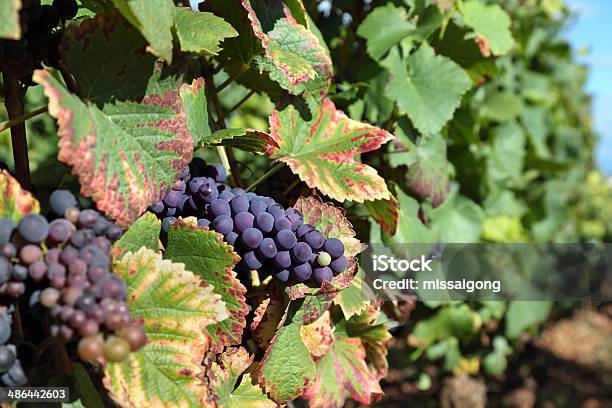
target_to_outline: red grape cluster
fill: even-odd
[[[331,281],[333,276],[347,269],[347,259],[344,255],[344,246],[341,241],[335,238],[327,238],[313,226],[305,223],[301,214],[293,208],[286,209],[269,197],[265,197],[237,188],[232,188],[223,182],[227,176],[222,164],[207,165],[201,158],[196,158],[181,173],[179,179],[163,199],[149,209],[162,220],[162,231],[167,232],[169,224],[174,223],[179,216],[194,216],[198,218],[198,226],[211,228],[223,235],[227,243],[232,244],[242,258],[237,268],[244,271],[256,270],[265,275],[270,274],[280,281],[289,283],[314,281],[318,286],[325,281]]]
[[[17,356],[17,350],[15,345],[8,343],[12,333],[11,328],[11,315],[7,309],[3,307],[0,310],[0,383],[8,387],[13,387],[24,386],[27,382],[27,378],[20,362]]]
[[[57,217],[48,223],[46,218],[37,214],[29,214],[20,219],[16,226],[10,219],[0,219],[0,295],[17,297],[30,290],[30,309],[44,311],[50,322],[50,334],[67,342],[79,339],[78,352],[82,360],[94,360],[103,355],[108,361],[121,361],[132,351],[139,349],[147,340],[141,327],[132,323],[130,312],[126,303],[126,286],[119,277],[111,273],[111,246],[122,234],[122,230],[95,210],[78,208],[76,198],[67,190],[56,190],[50,197],[51,212]]]
[[[0,40],[0,69],[9,77],[23,80],[29,83],[31,75],[34,69],[41,68],[41,63],[58,69],[60,60],[59,47],[61,40],[61,28],[66,21],[75,17],[78,11],[78,5],[76,0],[54,0],[52,4],[41,5],[41,0],[22,0],[22,7],[19,13],[22,36],[19,40]]]

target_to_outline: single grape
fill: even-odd
[[[226,215],[220,215],[215,218],[211,224],[212,229],[224,235],[229,234],[234,229],[234,224],[230,216]]]
[[[244,211],[236,214],[234,218],[234,231],[241,233],[248,229],[253,227],[255,217],[249,212]]]
[[[280,230],[276,236],[276,242],[280,248],[289,250],[293,248],[297,243],[297,239],[294,233],[289,229]]]
[[[106,219],[105,217],[101,216],[97,219],[97,220],[93,228],[94,233],[98,236],[103,236],[111,225],[111,222]]]
[[[279,267],[280,268],[288,268],[290,267],[292,263],[291,256],[289,252],[290,251],[278,251],[276,255],[274,261],[275,265]]]
[[[245,230],[241,236],[241,240],[244,245],[248,248],[252,249],[256,249],[263,240],[263,236],[262,232],[258,229],[254,228],[250,228]]]
[[[271,238],[264,238],[261,242],[258,248],[259,253],[265,258],[271,259],[275,257],[277,253],[277,248],[275,243],[273,239]]]
[[[52,246],[64,244],[68,241],[71,236],[75,231],[74,225],[65,219],[60,218],[52,221],[49,225],[49,229],[47,241]]]
[[[0,346],[0,372],[7,372],[13,365],[15,361],[15,355],[10,351],[8,347],[4,346]]]
[[[285,212],[282,206],[283,205],[277,204],[279,203],[275,203],[273,204],[268,206],[267,211],[268,213],[272,214],[272,215],[275,219],[284,215]]]
[[[323,267],[328,266],[331,262],[331,256],[326,252],[323,251],[319,253],[317,257],[317,261],[318,265],[323,266]]]
[[[292,213],[287,215],[288,218],[291,222],[291,230],[295,232],[298,230],[301,225],[303,225],[303,218],[301,215]]]
[[[233,194],[242,196],[248,199],[248,197],[246,197],[246,193],[247,194],[245,190],[241,188],[233,188],[230,190]]]
[[[204,227],[208,228],[210,225],[210,221],[206,219],[202,218],[197,220],[197,226],[200,228],[204,228]]]
[[[197,193],[199,198],[205,202],[209,203],[218,198],[219,196],[218,190],[216,188],[216,184],[212,180],[208,179],[203,185],[201,185]]]
[[[207,182],[208,178],[204,177],[194,177],[189,181],[188,185],[188,189],[191,194],[196,194],[199,190],[202,185]]]
[[[27,266],[35,262],[40,259],[41,253],[41,248],[37,245],[28,244],[22,247],[19,252],[19,257],[22,263]]]
[[[311,276],[312,274],[312,269],[310,264],[306,262],[301,264],[294,267],[292,271],[293,277],[297,280],[301,282],[307,281]]]
[[[235,196],[231,191],[227,190],[222,192],[221,192],[218,197],[220,199],[225,201],[229,203]]]
[[[294,259],[299,262],[303,263],[308,262],[312,254],[312,249],[307,243],[303,242],[298,242],[295,247],[291,249],[291,254]]]
[[[326,240],[323,247],[325,252],[329,253],[332,258],[336,259],[343,255],[344,251],[344,245],[339,239],[335,238],[331,238]]]
[[[80,340],[77,347],[77,352],[81,360],[86,361],[95,361],[102,356],[104,349],[104,344],[98,336],[93,335],[91,336],[85,337]]]
[[[41,243],[47,238],[49,226],[46,219],[42,216],[37,214],[28,214],[20,220],[16,230],[24,240],[30,243]]]
[[[321,232],[315,230],[315,231],[308,232],[308,233],[304,235],[303,240],[310,245],[311,248],[316,250],[322,248],[325,242],[325,238]]]
[[[65,219],[73,223],[74,225],[77,222],[80,211],[78,208],[74,207],[71,207],[67,208],[63,215]]]
[[[289,278],[290,274],[289,270],[285,269],[278,272],[275,275],[274,273],[274,278],[280,281],[281,282],[287,282]]]
[[[44,307],[50,308],[58,304],[61,297],[61,292],[54,288],[49,287],[41,291],[40,298],[40,302]]]
[[[15,223],[11,220],[6,218],[0,218],[0,244],[6,244],[10,242],[12,234],[16,227]]]
[[[123,235],[123,231],[120,227],[113,223],[112,222],[106,232],[106,237],[113,242],[119,239]]]
[[[254,251],[248,251],[250,252],[246,252],[243,256],[243,260],[246,266],[251,270],[257,270],[262,267],[262,264]]]
[[[17,298],[24,294],[26,290],[25,283],[21,282],[12,281],[7,283],[6,289],[6,293],[10,296],[16,298]]]
[[[225,240],[228,244],[233,245],[234,245],[239,236],[238,235],[236,232],[231,232],[225,236]]]
[[[27,279],[28,275],[28,268],[22,265],[18,264],[14,264],[11,269],[11,279],[17,281],[23,281]]]
[[[68,287],[63,291],[62,295],[62,299],[64,303],[71,306],[75,306],[78,301],[82,296],[83,295],[83,291],[79,288],[75,287]]]
[[[263,199],[259,198],[255,198],[250,202],[249,211],[249,212],[255,216],[259,215],[261,213],[265,212],[267,208],[267,204],[266,203]]]
[[[248,200],[245,195],[236,195],[231,199],[230,204],[231,210],[233,214],[237,214],[241,212],[246,212],[249,208],[249,204]]]
[[[2,247],[0,250],[0,254],[7,258],[8,259],[10,259],[16,256],[17,252],[16,246],[9,242],[9,243],[2,245]]]
[[[86,209],[81,211],[77,220],[78,225],[83,228],[93,228],[97,221],[100,215],[96,210]]]
[[[79,334],[83,337],[93,336],[97,334],[99,331],[99,325],[95,320],[89,319],[88,318],[78,330]]]
[[[156,214],[160,214],[165,210],[165,206],[163,202],[164,201],[158,201],[149,208],[150,210]]]
[[[316,282],[319,286],[325,281],[331,282],[333,278],[333,274],[331,269],[329,267],[325,266],[326,267],[315,268],[313,271],[313,275]]]
[[[278,231],[287,230],[291,230],[292,224],[288,217],[284,216],[281,216],[275,219],[274,227],[274,230]]]
[[[104,298],[120,299],[125,297],[127,291],[127,287],[123,281],[119,276],[112,274],[106,274],[97,284],[100,290],[99,297]]]
[[[253,192],[248,192],[245,194],[247,198],[249,201],[249,202],[258,196],[257,195],[257,194]]]
[[[347,259],[345,256],[341,256],[330,263],[329,266],[334,273],[337,274],[342,272],[346,270],[348,263]]]
[[[69,266],[78,259],[80,255],[80,251],[75,248],[71,246],[66,246],[61,252],[59,256],[59,261],[66,266]]]
[[[141,326],[131,325],[121,330],[120,336],[129,342],[131,351],[136,351],[143,347],[147,342],[147,338],[145,333]]]
[[[255,224],[254,222],[255,227],[265,233],[269,233],[273,230],[274,224],[274,218],[271,213],[266,212],[258,214],[255,218]]]
[[[161,230],[166,233],[168,232],[169,228],[170,225],[175,223],[178,220],[174,217],[167,217],[163,219],[161,225]]]
[[[215,217],[222,215],[230,216],[231,214],[231,209],[229,203],[224,200],[220,198],[219,198],[212,201],[209,209],[211,214]]]
[[[35,281],[35,282],[39,282],[43,280],[45,278],[47,271],[47,266],[45,262],[41,261],[37,261],[30,265],[28,269],[28,273],[31,279]]]
[[[163,202],[166,206],[176,208],[180,206],[185,196],[181,192],[172,190],[166,194],[162,200]]]
[[[47,264],[56,262],[55,263],[59,262],[59,258],[62,251],[58,248],[52,248],[47,251],[47,252],[44,259]]]
[[[297,237],[299,238],[303,238],[307,233],[312,231],[315,229],[312,225],[308,224],[302,224],[298,229],[296,233]]]
[[[78,202],[76,198],[70,191],[66,190],[56,190],[50,195],[49,202],[50,206],[53,213],[58,216],[63,216],[68,208],[74,208],[78,207]]]

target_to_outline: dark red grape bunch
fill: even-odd
[[[2,386],[11,387],[17,387],[24,386],[28,381],[21,364],[17,356],[17,350],[15,345],[8,343],[11,336],[11,316],[5,308],[0,308],[0,382]]]
[[[41,0],[22,0],[22,8],[20,12],[20,24],[23,37],[17,40],[0,40],[0,68],[8,77],[22,80],[24,82],[30,84],[30,78],[34,69],[42,68],[42,63],[50,67],[59,68],[59,61],[60,57],[59,50],[64,22],[77,16],[78,8],[77,0],[54,0],[52,4],[41,5]]]
[[[292,208],[285,209],[271,198],[257,195],[239,188],[232,188],[223,182],[227,176],[222,164],[207,165],[201,158],[196,158],[181,173],[170,192],[159,202],[151,206],[150,210],[162,220],[162,232],[167,232],[169,224],[174,223],[178,217],[194,216],[198,218],[198,226],[207,227],[222,234],[226,242],[232,244],[242,259],[236,268],[243,271],[256,270],[263,275],[270,274],[279,281],[291,284],[298,282],[313,282],[319,286],[347,268],[347,259],[344,255],[344,246],[341,241],[335,238],[327,238],[313,226],[304,223],[302,213]]]
[[[111,272],[111,244],[122,236],[122,230],[95,210],[89,209],[79,210],[76,198],[67,190],[57,190],[50,195],[51,221],[38,214],[29,214],[20,219],[17,225],[6,219],[0,219],[0,295],[21,296],[28,288],[31,292],[29,305],[35,315],[41,309],[50,321],[50,334],[67,342],[79,340],[78,353],[83,360],[94,360],[102,356],[111,361],[122,361],[130,351],[139,349],[147,341],[141,326],[134,325],[126,302],[126,286],[122,280]]]

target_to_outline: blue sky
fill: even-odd
[[[590,66],[590,75],[588,83],[588,91],[596,97],[593,111],[595,126],[600,136],[599,145],[597,149],[597,160],[600,170],[612,175],[612,0],[567,0],[567,4],[579,13],[579,18],[569,30],[566,35],[576,48],[587,47],[591,50],[587,55],[579,58]]]

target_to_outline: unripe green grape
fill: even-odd
[[[317,261],[319,265],[323,267],[328,266],[331,262],[331,257],[327,252],[321,251],[317,257]]]

